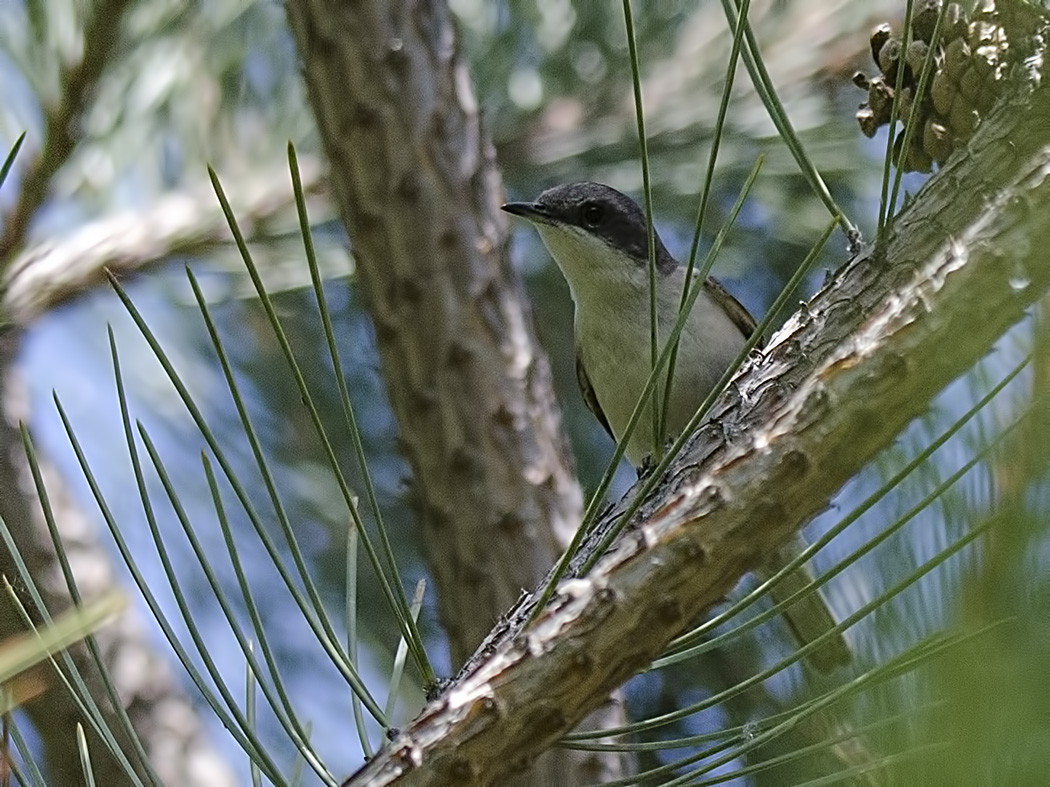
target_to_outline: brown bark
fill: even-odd
[[[289,2],[289,17],[299,43],[310,95],[332,164],[331,184],[351,237],[359,279],[373,317],[391,400],[399,421],[403,449],[412,461],[424,535],[455,663],[460,664],[520,594],[548,569],[559,548],[552,524],[567,529],[580,514],[580,493],[570,472],[545,358],[537,351],[520,285],[504,255],[505,222],[499,213],[500,182],[483,135],[465,67],[458,61],[450,19],[442,3],[335,2]]]

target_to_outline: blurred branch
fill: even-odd
[[[90,224],[64,240],[42,243],[17,258],[0,284],[0,309],[8,322],[0,346],[0,447],[0,511],[52,612],[66,608],[70,603],[55,549],[44,525],[17,434],[16,424],[30,420],[24,389],[13,364],[21,336],[18,329],[60,303],[105,280],[104,271],[130,272],[174,254],[228,241],[231,231],[211,190],[203,187],[196,192],[169,194],[142,212],[130,212]],[[137,665],[116,671],[121,696],[155,770],[170,784],[232,785],[234,779],[214,750],[196,712],[180,688],[165,657],[157,653],[139,619],[130,613],[96,636],[109,665]],[[77,567],[82,594],[88,599],[114,585],[109,554],[102,548],[95,531],[69,493],[60,475],[41,457],[47,490],[70,562]],[[27,711],[45,743],[47,761],[53,773],[71,773],[80,768],[74,729],[80,717],[76,703],[61,684],[54,681],[42,699],[27,704]],[[282,170],[239,183],[238,207],[248,230],[259,228],[293,206],[293,195],[286,171]],[[103,684],[86,648],[78,646],[69,651],[99,705],[107,709]],[[92,737],[93,762],[99,783],[118,785],[127,782],[121,770]],[[325,185],[317,161],[300,162],[306,192],[319,193]],[[0,636],[14,635],[24,628],[8,601],[0,603]],[[108,723],[128,753],[134,750],[130,740],[120,737],[119,722],[110,709]],[[0,549],[0,565],[7,576],[16,576],[10,555]]]
[[[526,602],[489,637],[455,683],[347,784],[489,784],[552,744],[614,688],[645,666],[695,618],[721,599],[744,573],[829,502],[831,495],[929,404],[929,400],[974,362],[1050,285],[1044,250],[1050,242],[1050,85],[1003,103],[896,221],[882,249],[857,256],[773,338],[762,356],[750,359],[632,525],[588,575],[563,582],[555,599],[533,627],[522,630],[530,611]],[[608,514],[590,543],[592,550],[617,513]]]
[[[23,325],[62,302],[104,281],[106,270],[122,275],[175,254],[193,252],[218,243],[232,242],[232,235],[213,192],[203,186],[198,190],[168,194],[143,211],[130,211],[91,223],[64,239],[44,242],[28,250],[17,258],[0,281],[0,309],[14,324]],[[237,179],[235,207],[244,232],[250,236],[257,228],[294,207],[293,195],[287,170],[282,169],[262,176]],[[302,160],[300,164],[304,189],[308,195],[321,193],[325,186],[320,165],[317,161]]]
[[[21,177],[19,198],[3,220],[0,260],[3,323],[0,341],[0,512],[52,615],[68,607],[71,602],[54,545],[45,526],[16,427],[29,419],[27,394],[15,366],[23,326],[47,310],[100,281],[104,267],[130,271],[170,254],[227,239],[229,230],[211,193],[202,189],[199,196],[181,194],[165,197],[144,213],[131,213],[89,225],[65,240],[44,243],[15,260],[33,216],[45,200],[54,176],[75,151],[87,106],[118,42],[130,0],[100,0],[89,10],[80,60],[62,71],[60,99],[44,111],[44,143]],[[114,672],[120,696],[154,771],[168,784],[232,785],[233,779],[170,668],[167,658],[156,650],[140,620],[130,613],[95,636],[101,653]],[[74,568],[82,596],[90,600],[115,584],[108,553],[100,545],[95,531],[52,466],[43,457],[40,462],[64,550]],[[56,678],[42,697],[26,704],[26,711],[42,740],[47,767],[57,783],[73,783],[82,769],[74,730],[84,719],[73,697]],[[108,700],[102,678],[86,646],[70,648],[70,655],[123,751],[133,758],[134,746]],[[274,176],[252,188],[244,214],[260,222],[293,203],[285,172],[280,185]],[[111,785],[130,783],[126,774],[93,733],[88,740],[97,781]],[[10,599],[0,602],[0,636],[13,636],[25,629]],[[0,549],[0,569],[9,577],[18,576],[11,553]],[[306,168],[312,185],[320,184],[319,167]],[[142,779],[150,781],[141,764],[136,764]]]
[[[43,202],[50,188],[53,177],[73,153],[80,134],[79,126],[87,106],[120,37],[124,14],[133,4],[134,0],[99,0],[88,9],[82,40],[82,55],[79,61],[64,68],[61,75],[60,97],[56,104],[44,108],[44,143],[37,156],[22,176],[18,201],[2,220],[3,230],[0,234],[0,273],[22,245],[33,215]]]
[[[814,6],[804,2],[783,3],[778,0],[752,0],[750,16],[762,49],[762,56],[790,113],[820,166],[834,170],[854,170],[858,136],[836,100],[834,86],[848,86],[849,75],[871,57],[863,42],[874,23],[901,13],[904,5],[897,0],[881,0],[861,6],[848,0]],[[710,137],[733,38],[719,4],[702,3],[679,30],[672,47],[645,68],[643,91],[651,151],[655,154],[695,158],[695,144]],[[612,179],[637,178],[634,112],[629,98],[628,75],[624,74],[623,100],[596,113],[586,105],[586,95],[562,97],[550,104],[516,135],[500,142],[511,162],[523,152],[529,161],[546,173],[570,170],[613,171]],[[723,167],[747,171],[755,159],[755,145],[764,142],[780,147],[779,137],[750,81],[741,79],[736,84]],[[674,194],[699,192],[703,170],[698,162],[695,179],[687,181],[676,168],[658,169],[656,174],[671,177]],[[781,168],[773,159],[773,171],[795,170],[787,155]]]

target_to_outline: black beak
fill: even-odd
[[[513,202],[502,205],[501,209],[510,214],[521,217],[533,222],[546,223],[552,223],[552,218],[548,209],[539,203],[525,202]]]

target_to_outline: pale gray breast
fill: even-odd
[[[578,310],[576,316],[577,346],[597,400],[616,439],[622,435],[651,370],[648,310],[635,308],[637,304],[611,312],[604,308],[598,317]],[[681,339],[668,420],[667,439],[679,434],[746,341],[739,327],[706,290],[698,298]],[[642,414],[626,451],[628,459],[637,466],[653,449],[651,403]],[[670,333],[677,311],[677,293],[665,287],[659,306],[662,344]],[[657,392],[662,400],[662,385]]]

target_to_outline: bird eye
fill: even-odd
[[[582,216],[586,225],[590,227],[594,227],[601,223],[603,216],[603,209],[598,203],[590,202],[583,207]]]

